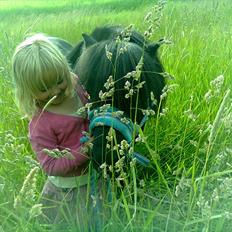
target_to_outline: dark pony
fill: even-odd
[[[84,87],[90,95],[90,102],[93,103],[91,109],[108,104],[124,112],[124,115],[129,118],[134,122],[139,123],[144,117],[144,110],[153,110],[157,112],[157,107],[160,103],[160,98],[162,90],[165,85],[165,81],[162,74],[164,69],[158,57],[157,51],[162,41],[153,44],[146,41],[142,35],[135,31],[125,31],[120,27],[114,26],[112,27],[104,27],[94,30],[91,36],[83,35],[84,40],[79,43],[68,55],[69,60]],[[105,163],[109,165],[114,164],[119,158],[118,153],[107,148],[107,137],[110,127],[106,126],[98,126],[92,131],[93,141],[92,157],[95,167],[98,167]],[[114,89],[111,96],[102,101],[99,96],[100,91],[106,92],[106,83],[111,75],[114,82]],[[117,131],[116,138],[118,144],[125,139],[123,135]],[[139,84],[142,85],[142,88],[137,88]]]

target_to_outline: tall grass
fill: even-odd
[[[165,109],[157,119],[151,119],[146,125],[144,134],[146,142],[138,145],[138,149],[145,154],[152,160],[153,168],[144,170],[137,170],[137,174],[144,181],[137,181],[137,201],[135,214],[135,205],[125,193],[120,201],[112,210],[112,217],[104,227],[105,231],[227,231],[231,229],[232,206],[231,202],[232,192],[231,126],[231,99],[230,95],[232,66],[231,62],[232,32],[230,23],[232,6],[229,0],[214,0],[176,1],[169,1],[164,11],[160,27],[150,39],[155,40],[164,37],[174,42],[170,46],[164,45],[160,50],[160,57],[168,73],[172,74],[175,78],[168,81],[168,85],[175,85],[175,89],[168,94],[165,105]],[[21,188],[25,178],[32,168],[36,167],[35,157],[27,140],[27,121],[20,116],[14,102],[11,69],[11,56],[16,45],[28,33],[41,31],[48,34],[62,37],[74,44],[80,39],[82,32],[89,32],[98,25],[111,24],[121,24],[126,26],[132,22],[141,33],[145,30],[144,17],[156,2],[149,1],[126,1],[70,1],[64,5],[64,1],[30,1],[19,1],[13,5],[11,1],[0,1],[0,68],[1,88],[0,109],[1,118],[0,125],[0,156],[1,160],[0,173],[0,231],[47,231],[32,218],[28,221],[28,209],[15,210],[13,206],[14,200]],[[37,203],[44,179],[43,173],[39,171],[33,204]],[[220,75],[224,75],[224,82],[218,85],[213,80]],[[145,173],[145,177],[139,173]]]

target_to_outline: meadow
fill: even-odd
[[[150,40],[158,40],[164,38],[171,43],[162,45],[159,51],[159,55],[167,73],[167,96],[165,100],[165,106],[160,115],[152,118],[147,122],[144,133],[143,141],[135,146],[152,161],[152,168],[145,170],[135,169],[138,177],[132,184],[133,200],[125,194],[112,207],[112,216],[101,231],[189,231],[219,232],[231,230],[232,222],[232,146],[231,142],[232,128],[232,100],[231,95],[232,51],[232,4],[230,0],[168,0],[162,12],[155,11],[154,6],[158,4],[156,0],[71,0],[67,1],[41,0],[32,1],[20,0],[16,1],[0,1],[0,88],[1,92],[0,103],[0,161],[0,232],[53,231],[36,222],[37,213],[36,208],[41,190],[46,177],[40,169],[29,181],[25,183],[27,174],[38,165],[27,138],[27,128],[28,122],[19,112],[14,99],[14,88],[12,80],[11,63],[12,55],[17,44],[22,41],[25,35],[36,32],[41,32],[51,35],[61,37],[73,44],[80,40],[82,32],[89,33],[97,26],[112,24],[127,26],[133,24],[135,29],[143,33],[148,27],[144,19],[149,11],[160,19],[153,22],[157,25]],[[20,206],[14,203],[22,197],[26,203]],[[79,231],[76,227],[69,231]]]

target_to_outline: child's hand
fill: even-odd
[[[89,154],[90,153],[93,146],[92,142],[94,138],[92,137],[88,137],[88,138],[87,140],[85,136],[85,138],[86,140],[83,139],[81,142],[83,145],[81,148],[81,152],[87,154]]]

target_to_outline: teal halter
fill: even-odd
[[[116,112],[119,111],[117,108],[110,107],[107,111],[100,111],[100,109],[95,109],[89,112],[88,116],[90,121],[90,123],[89,128],[91,132],[95,127],[105,125],[103,126],[108,126],[113,128],[118,131],[124,136],[126,140],[129,144],[131,143],[133,138],[133,134],[134,130],[136,130],[136,134],[138,133],[132,121],[128,118],[126,118],[127,122],[128,123],[122,122],[122,117],[116,115]]]
[[[136,137],[138,134],[138,126],[133,123],[132,120],[127,117],[126,118],[126,123],[122,120],[125,116],[120,116],[116,113],[120,111],[115,107],[111,107],[106,110],[103,111],[98,108],[92,110],[88,112],[88,117],[90,121],[89,129],[91,133],[95,127],[102,126],[108,126],[120,132],[128,143],[130,146],[132,143],[134,132]],[[134,158],[142,165],[144,166],[148,166],[150,164],[150,160],[140,154],[136,152],[134,152],[132,156]],[[83,143],[89,140],[89,138],[85,136],[81,138],[81,143]],[[146,122],[147,118],[144,117],[141,122],[140,125],[141,127]]]

